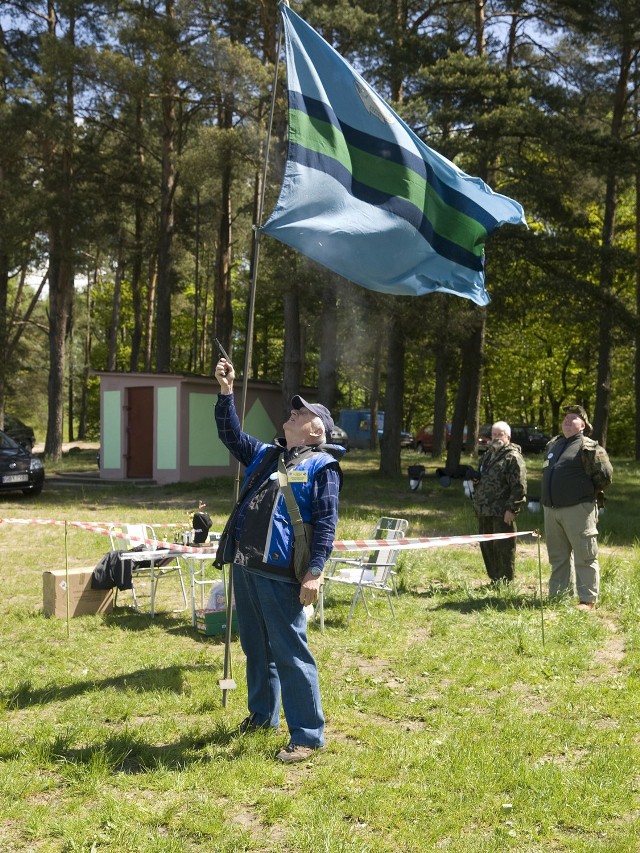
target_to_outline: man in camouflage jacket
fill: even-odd
[[[598,558],[597,528],[598,508],[604,490],[612,481],[612,467],[606,451],[594,440],[588,437],[593,431],[585,409],[577,404],[566,408],[561,434],[550,441],[546,448],[543,465],[542,488],[546,543],[551,569],[549,584],[549,596],[555,597],[567,592],[573,592],[572,568],[575,575],[575,585],[579,600],[578,609],[589,610],[595,606],[599,594],[600,572]]]
[[[527,483],[526,467],[519,446],[511,442],[511,428],[505,421],[497,421],[492,427],[490,444],[481,461],[479,472],[475,472],[473,502],[481,534],[512,533],[516,530],[515,522],[516,514],[525,502]],[[480,546],[487,573],[492,582],[513,581],[515,566],[516,537],[481,542]]]

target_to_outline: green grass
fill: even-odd
[[[187,614],[172,612],[177,587],[168,579],[160,590],[156,620],[122,606],[109,615],[66,620],[42,616],[42,571],[64,566],[65,527],[0,523],[2,599],[0,620],[0,851],[104,851],[140,853],[222,851],[369,853],[448,850],[457,853],[576,851],[638,851],[640,830],[640,623],[639,483],[637,464],[616,460],[614,485],[601,524],[602,606],[593,614],[578,613],[569,601],[540,609],[537,541],[523,538],[518,546],[517,581],[512,588],[489,589],[476,547],[404,552],[401,559],[395,624],[382,604],[372,620],[359,608],[347,629],[348,598],[336,591],[326,608],[326,631],[310,628],[310,642],[319,663],[327,726],[327,750],[308,766],[282,767],[272,757],[288,737],[267,732],[238,737],[233,729],[246,713],[242,650],[233,642],[232,657],[236,688],[222,707],[223,643],[194,633]],[[458,482],[444,490],[431,474],[437,463],[410,453],[403,456],[403,478],[382,479],[371,454],[347,454],[339,537],[368,536],[379,514],[402,515],[410,520],[410,536],[476,533],[475,518]],[[0,517],[92,521],[178,523],[202,497],[219,530],[232,504],[232,481],[228,479],[168,487],[48,485],[38,500],[0,496]],[[68,526],[66,546],[70,566],[93,565],[109,546],[107,537]],[[430,468],[421,492],[410,492],[405,467],[420,460]],[[518,522],[521,530],[541,528],[543,515],[525,512]],[[540,459],[528,459],[532,495],[539,479]],[[92,467],[89,455],[78,454],[66,468]],[[541,549],[543,581],[549,575],[544,545]]]

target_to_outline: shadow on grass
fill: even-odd
[[[429,608],[430,611],[447,611],[468,614],[490,610],[501,612],[523,610],[540,610],[540,598],[528,595],[505,595],[496,594],[481,598],[477,597],[470,597],[444,601],[438,603]],[[347,627],[346,622],[348,605],[341,608],[330,608],[325,605],[325,627],[330,628]],[[373,613],[369,615],[365,613],[363,606],[359,605],[354,613],[354,619],[358,616],[378,623],[387,622],[392,625],[394,621],[387,608],[382,615]],[[431,597],[431,591],[420,593],[409,593],[417,599],[423,599]],[[438,592],[442,593],[443,589],[439,588]]]
[[[196,630],[194,626],[169,613],[157,613],[153,618],[147,613],[140,613],[129,607],[116,607],[112,613],[103,617],[105,626],[110,627],[115,627],[128,632],[142,632],[153,626],[159,627],[165,630],[168,635],[175,636],[187,637],[200,644],[204,643],[208,645],[221,646],[225,643],[225,634],[212,634],[206,635]],[[235,629],[232,634],[232,640],[239,639]]]
[[[178,636],[190,636],[196,639],[202,637],[191,624],[185,623],[184,619],[173,613],[159,611],[152,618],[148,612],[138,612],[131,606],[116,606],[112,612],[103,616],[105,626],[111,628],[119,628],[124,631],[135,633],[145,631],[154,626],[164,629],[168,633]]]
[[[224,723],[219,723],[210,732],[187,734],[175,741],[163,744],[150,744],[133,731],[126,731],[108,738],[98,744],[85,747],[74,747],[65,735],[58,736],[47,742],[40,742],[33,747],[41,763],[72,765],[93,774],[103,775],[116,773],[135,774],[151,772],[157,769],[168,770],[183,769],[189,765],[214,760],[214,755],[207,751],[207,747],[228,747],[233,744],[233,748],[226,752],[215,751],[215,761],[225,757],[229,760],[239,757],[246,750],[245,735],[240,734],[236,728],[230,728]],[[0,761],[14,760],[22,751],[10,750],[0,755]],[[270,732],[262,735],[263,740],[269,738]]]
[[[210,676],[214,668],[208,663],[199,665],[171,666],[164,668],[146,668],[108,678],[85,680],[66,685],[49,685],[35,689],[29,681],[24,681],[11,690],[0,692],[0,702],[9,710],[17,710],[33,706],[68,700],[83,694],[111,688],[115,690],[139,693],[151,692],[160,690],[181,694],[185,691],[184,673],[206,673]]]
[[[440,610],[455,611],[465,614],[484,611],[490,609],[497,611],[518,610],[540,610],[540,600],[531,596],[523,596],[517,595],[506,597],[496,595],[483,598],[468,598],[455,601],[448,601],[437,604],[432,609],[436,611]]]
[[[183,770],[189,765],[213,760],[204,749],[210,745],[227,746],[234,738],[234,732],[215,731],[209,736],[185,736],[172,743],[157,745],[152,745],[126,735],[109,738],[105,743],[85,748],[69,748],[56,751],[53,756],[54,760],[66,764],[91,768],[97,763],[108,769],[110,773],[119,773],[131,775],[146,773],[161,768],[165,770]]]

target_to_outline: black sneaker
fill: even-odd
[[[270,727],[268,722],[260,724],[255,723],[253,714],[247,717],[241,722],[237,728],[237,732],[240,734],[244,734],[266,729]]]

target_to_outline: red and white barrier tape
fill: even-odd
[[[452,536],[385,539],[347,540],[334,541],[333,546],[336,551],[363,551],[375,548],[390,547],[394,549],[405,550],[421,549],[454,545],[465,545],[494,540],[511,538],[519,536],[537,536],[536,531],[519,531],[513,533],[479,534]]]
[[[537,531],[519,531],[512,533],[477,534],[454,536],[387,539],[337,540],[333,543],[334,550],[342,552],[355,552],[390,547],[401,550],[415,550],[438,547],[473,544],[488,541],[524,536],[537,537]],[[0,523],[50,525],[75,527],[92,532],[110,536],[117,539],[132,539],[118,524],[100,524],[76,521],[65,521],[38,519],[0,518]],[[147,545],[152,549],[163,549],[191,554],[215,554],[218,546],[217,541],[205,546],[189,546],[167,541],[136,538],[134,542]]]
[[[217,541],[205,546],[188,546],[173,542],[140,538],[133,538],[122,529],[122,525],[109,523],[93,523],[77,521],[67,521],[39,519],[0,518],[0,524],[5,523],[31,525],[49,525],[74,527],[91,532],[109,536],[115,539],[125,539],[140,545],[148,545],[150,550],[164,549],[191,554],[209,554],[213,556],[217,550]]]
[[[8,518],[0,518],[0,523],[8,523],[64,526],[65,520],[36,519]],[[103,528],[119,528],[123,525],[113,522],[93,522],[91,523],[67,521],[66,524],[93,530],[97,530]],[[153,528],[182,528],[186,530],[191,529],[188,521],[177,523],[155,522],[145,522],[145,524]]]

